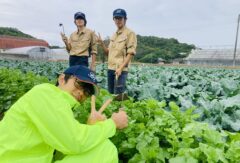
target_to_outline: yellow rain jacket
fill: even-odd
[[[113,120],[109,119],[102,122],[99,122],[94,125],[89,125],[81,124],[74,119],[72,108],[78,104],[74,97],[55,86],[50,84],[43,84],[36,86],[28,92],[15,103],[6,114],[2,121],[0,121],[0,163],[52,163],[53,153],[55,149],[67,156],[64,159],[56,162],[63,163],[93,163],[118,162],[117,151],[114,145],[107,139],[114,135],[116,131],[116,128]]]

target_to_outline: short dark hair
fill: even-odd
[[[95,94],[94,86],[92,84],[80,81],[77,82],[79,86],[83,89],[84,93],[86,96],[90,96]],[[67,82],[68,82],[69,79],[75,76],[71,75],[72,74],[63,74],[65,75],[64,77],[64,81]],[[59,86],[58,80],[55,85],[55,86]]]
[[[73,76],[69,74],[64,74],[65,76],[64,77],[64,81],[66,82]],[[55,86],[59,86],[58,79],[55,85]],[[59,77],[59,76],[58,75],[58,77]]]
[[[77,82],[79,85],[83,90],[85,95],[89,97],[95,94],[94,86],[93,85],[89,83],[83,82],[79,81],[81,82]]]

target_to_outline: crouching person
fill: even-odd
[[[117,128],[121,129],[126,127],[128,122],[126,113],[120,110],[118,113],[113,113],[112,117],[107,119],[102,113],[106,107],[106,103],[98,112],[95,108],[95,96],[92,95],[96,94],[98,90],[94,73],[86,67],[82,66],[74,66],[67,69],[64,73],[59,76],[57,86],[49,84],[42,84],[34,87],[17,101],[9,110],[3,119],[0,123],[0,163],[51,163],[53,158],[53,154],[55,150],[59,151],[65,155],[64,159],[56,161],[56,163],[113,163],[118,162],[118,156],[116,147],[111,142],[109,138],[115,134]],[[73,116],[72,108],[76,107],[88,97],[92,97],[92,106],[91,113],[88,120],[88,124],[80,124]]]

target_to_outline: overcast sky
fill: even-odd
[[[66,34],[70,35],[76,28],[73,22],[73,16],[75,12],[80,11],[85,12],[88,23],[87,27],[101,33],[102,37],[111,36],[116,29],[112,17],[112,11],[117,8],[122,8],[126,10],[128,15],[127,26],[138,34],[146,36],[155,36],[167,38],[176,38],[181,42],[193,44],[199,47],[220,46],[233,47],[235,40],[237,24],[237,18],[240,13],[240,0],[121,0],[117,1],[111,0],[0,0],[0,26],[7,27],[14,27],[26,33],[38,38],[46,40],[51,45],[56,45],[63,46],[59,33],[62,29],[58,26],[60,22],[64,24]]]

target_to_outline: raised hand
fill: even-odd
[[[96,99],[95,95],[94,97],[93,95],[91,98],[91,112],[89,117],[88,120],[87,124],[91,124],[90,125],[94,124],[99,121],[103,121],[106,120],[106,116],[103,114],[102,114],[103,112],[111,102],[113,100],[110,100],[110,99],[105,102],[99,110],[98,112],[96,109],[95,103]]]
[[[67,43],[68,42],[68,38],[66,37],[64,33],[61,32],[61,36],[64,43]]]

